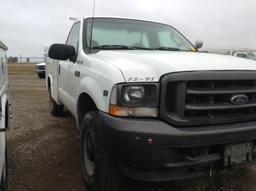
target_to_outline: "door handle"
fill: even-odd
[[[75,71],[74,75],[77,77],[80,77],[80,71]]]

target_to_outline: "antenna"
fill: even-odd
[[[89,53],[91,53],[91,50],[92,46],[91,48],[92,42],[92,36],[93,30],[94,18],[95,12],[96,0],[93,0],[93,6],[92,21],[90,35],[90,40],[89,49]]]

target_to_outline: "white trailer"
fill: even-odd
[[[0,190],[3,191],[7,191],[7,152],[6,137],[6,133],[5,133],[8,127],[9,119],[9,110],[8,106],[9,100],[8,79],[8,75],[7,58],[6,54],[7,48],[0,40]]]

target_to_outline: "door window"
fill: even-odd
[[[75,23],[72,28],[69,34],[66,44],[75,47],[76,51],[76,53],[78,52],[79,38],[80,23],[78,22],[79,23]]]

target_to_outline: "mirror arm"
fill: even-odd
[[[76,56],[72,56],[68,59],[71,61],[75,63],[77,58]]]

